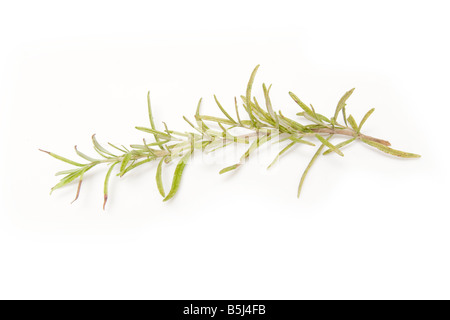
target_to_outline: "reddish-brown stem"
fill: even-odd
[[[391,145],[389,141],[384,140],[376,138],[359,133],[359,134],[354,131],[350,129],[338,129],[324,128],[320,128],[318,129],[313,129],[312,131],[316,133],[320,133],[335,134],[350,136],[360,138],[379,143],[386,146],[390,146]]]

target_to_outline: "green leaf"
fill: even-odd
[[[238,168],[241,164],[242,163],[239,163],[235,164],[231,166],[224,168],[218,172],[220,173],[218,174],[222,174],[233,170]]]
[[[196,111],[195,118],[199,127],[200,127],[202,132],[206,130],[209,130],[209,127],[201,120],[200,115],[200,110],[202,99],[201,97],[198,103]],[[170,132],[167,128],[166,124],[166,132],[170,133]]]
[[[350,139],[349,139],[340,143],[335,145],[336,148],[339,149],[347,145],[356,140],[356,138],[352,138]],[[335,151],[331,150],[333,149],[329,149],[327,150],[322,154],[325,155]]]
[[[255,105],[251,100],[249,105],[248,106],[246,101],[247,101],[245,96],[242,95],[240,96],[243,102],[243,106],[245,110],[248,114],[250,118],[249,125],[253,128],[251,129],[260,128],[258,127],[264,126],[253,113],[257,107]]]
[[[355,132],[358,132],[358,127],[355,120],[352,115],[349,115],[348,120],[348,121],[350,124],[352,128]]]
[[[195,141],[194,134],[191,134],[190,141],[190,148],[191,146],[190,150],[191,154],[194,150],[195,148]]]
[[[321,120],[320,121],[316,115],[314,117],[306,113],[305,112],[303,116],[308,120],[320,126],[323,126],[323,122]]]
[[[122,177],[123,175],[127,165],[129,162],[131,158],[131,153],[127,153],[123,158],[120,169],[121,175]]]
[[[279,113],[281,118],[291,127],[294,129],[296,129],[296,131],[305,132],[307,131],[303,125],[295,121],[284,116],[280,111]]]
[[[227,129],[220,123],[218,123],[219,126],[222,130],[222,136],[225,137],[227,133]]]
[[[41,149],[38,149],[41,151],[46,153],[55,158],[59,160],[70,164],[76,166],[83,167],[86,165],[78,163],[58,155],[51,152],[46,151]]]
[[[132,144],[129,146],[134,149],[141,150],[146,150],[150,149],[148,147],[148,145]]]
[[[96,165],[97,164],[91,164],[78,169],[75,171],[69,172],[71,171],[67,171],[67,175],[61,179],[59,183],[54,186],[51,190],[50,194],[55,190],[60,188],[70,183],[76,179],[81,176],[90,169]]]
[[[168,128],[167,124],[163,121],[162,123],[163,123],[165,129],[165,133],[168,133],[166,134],[171,135],[171,132]],[[200,104],[200,103],[202,99],[200,99],[197,110],[197,112],[199,112]]]
[[[117,156],[113,154],[101,146],[98,142],[94,134],[93,136],[92,134],[92,140],[94,145],[94,149],[102,156],[106,158],[110,158],[107,155],[114,157],[118,157]]]
[[[165,197],[165,193],[163,184],[162,179],[162,165],[166,157],[163,157],[160,161],[157,168],[156,175],[156,179],[157,187],[159,192],[163,198]]]
[[[163,138],[167,140],[170,140],[171,138],[172,137],[168,134],[157,130],[144,127],[136,126],[135,128],[138,130],[145,132],[150,133],[159,137],[159,138]],[[158,142],[159,142],[159,139],[154,139]]]
[[[281,130],[286,133],[295,134],[298,130],[299,132],[298,128],[297,131],[291,124],[288,120],[288,118],[284,117],[281,112],[280,110],[279,112],[279,116],[278,121],[279,119],[279,125]],[[300,130],[300,131],[304,132],[301,130]]]
[[[256,122],[252,113],[251,108],[251,93],[252,87],[256,74],[257,71],[259,67],[259,65],[257,65],[254,69],[251,75],[247,85],[246,94],[246,108],[251,120],[254,126],[255,124],[256,126]]]
[[[315,146],[315,144],[309,141],[301,139],[302,138],[298,138],[294,136],[289,136],[291,137],[287,138],[294,142],[298,143],[307,144],[305,145]]]
[[[111,174],[111,173],[113,169],[120,161],[117,161],[112,164],[107,172],[106,177],[105,175],[104,188],[104,197],[103,210],[105,210],[106,203],[108,198],[108,185]]]
[[[312,104],[310,104],[311,109],[313,113],[315,119],[316,118],[317,120],[317,116],[314,108]]]
[[[155,130],[155,127],[152,112],[151,108],[150,95],[150,91],[148,91],[147,97],[148,109],[149,121],[152,129]],[[157,134],[155,133],[153,134],[156,141],[157,142],[159,142],[159,138]],[[163,147],[161,146],[159,146],[162,151],[163,149]]]
[[[251,153],[263,144],[271,139],[272,137],[268,135],[266,135],[260,138],[259,136],[256,140],[255,139],[248,149],[242,156],[240,160],[241,164],[242,163],[249,157]]]
[[[81,169],[77,168],[75,169],[65,170],[56,172],[55,175],[56,176],[62,175],[66,175],[76,172],[80,170]]]
[[[335,119],[337,119],[339,112],[345,107],[347,99],[349,98],[355,89],[355,88],[352,89],[346,92],[343,96],[339,101],[335,111],[334,118]]]
[[[163,201],[167,201],[173,197],[176,193],[179,187],[183,171],[185,167],[188,160],[192,153],[191,152],[187,152],[180,160],[176,167],[173,179],[171,188],[168,194],[164,199]]]
[[[216,103],[221,111],[226,117],[227,118],[235,124],[236,123],[234,119],[229,115],[221,105],[216,96],[215,94],[214,97]]]
[[[251,153],[264,143],[268,141],[272,138],[272,136],[266,135],[260,138],[259,137],[255,140],[252,143],[245,153],[241,156],[240,161],[240,162],[231,166],[224,168],[220,170],[219,174],[222,174],[230,171],[236,169],[243,164],[245,160],[249,157]]]
[[[231,144],[232,144],[232,141],[228,141],[226,142],[220,141],[219,144],[210,144],[208,150],[206,150],[206,153],[212,153],[218,150],[226,147]]]
[[[261,121],[264,121],[268,123],[272,126],[275,125],[275,121],[272,118],[269,113],[265,112],[260,106],[256,98],[257,97],[254,97],[254,101],[252,104],[259,118],[259,120],[262,124],[267,125]]]
[[[190,126],[201,134],[203,134],[203,131],[200,129],[194,126],[194,124],[190,121],[189,120],[187,117],[183,116],[183,118]]]
[[[344,155],[337,147],[333,145],[328,141],[329,139],[330,138],[326,139],[324,138],[318,134],[315,134],[316,138],[319,139],[320,143],[321,141],[323,145],[327,146],[327,147],[341,156],[345,156]]]
[[[230,125],[234,125],[235,123],[230,121],[230,120],[222,118],[210,116],[204,115],[199,116],[199,118],[203,120],[216,122],[219,123]]]
[[[325,116],[322,115],[318,113],[315,113],[318,120],[319,119],[321,121],[328,122],[326,123],[331,123],[330,119],[329,119]]]
[[[312,110],[297,97],[294,93],[290,92],[289,93],[289,94],[294,101],[304,110],[306,114],[307,114],[313,118],[315,118],[315,116]]]
[[[265,84],[263,82],[263,90],[267,109],[269,114],[275,123],[275,126],[278,130],[279,124],[279,122],[277,114],[274,111],[272,107],[271,101],[269,96],[269,92],[271,87],[271,84],[268,89],[267,89]]]
[[[370,109],[368,112],[367,112],[363,118],[360,123],[357,131],[358,133],[360,132],[362,127],[366,121],[375,110],[375,108]]]
[[[150,146],[160,146],[165,144],[171,141],[169,140],[165,140],[161,141],[161,139],[159,142],[155,142],[148,144],[146,143],[145,145],[135,144],[131,144],[130,147],[134,149],[145,150],[147,150],[148,151]]]
[[[348,126],[346,112],[346,110],[345,105],[342,109],[342,113],[345,125],[346,126]]]
[[[95,162],[98,161],[98,160],[86,155],[87,154],[85,154],[81,152],[77,149],[77,146],[74,147],[77,154],[78,155],[82,158],[91,162]]]
[[[282,155],[287,151],[293,146],[297,143],[296,142],[292,142],[289,144],[281,150],[272,162],[267,168],[268,169],[270,169],[278,160],[281,155]]]
[[[247,103],[249,103],[251,100],[251,93],[252,87],[257,71],[260,66],[261,65],[257,65],[252,72],[249,80],[247,85],[246,94]]]
[[[297,197],[299,198],[303,184],[307,174],[309,171],[312,165],[321,153],[323,149],[326,144],[323,143],[318,149],[310,161],[308,165],[304,171],[301,178],[298,189]],[[332,136],[331,134],[326,140],[328,143],[328,141]]]
[[[125,148],[124,146],[121,146],[125,149],[120,148],[109,142],[108,143],[109,145],[114,148],[118,150],[119,151],[124,152],[122,153],[126,153],[128,152]]]
[[[70,183],[76,179],[84,173],[83,169],[80,169],[76,171],[67,175],[67,176],[61,179],[59,183],[58,183],[53,187],[51,189],[50,194],[55,190],[60,188]]]
[[[122,172],[117,175],[122,175],[122,176],[133,169],[141,165],[151,161],[155,159],[153,158],[150,158],[143,160],[135,163],[129,166]]]
[[[361,141],[380,150],[384,152],[398,157],[407,158],[417,158],[421,157],[420,155],[401,151],[393,149],[382,144],[372,141],[362,138],[361,137]]]

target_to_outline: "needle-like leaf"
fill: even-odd
[[[159,138],[163,138],[169,140],[171,139],[171,136],[169,134],[153,129],[142,127],[137,126],[136,129],[141,131],[153,134],[155,137],[155,135],[158,136],[158,139],[154,139],[157,141],[155,142],[159,142]]]
[[[296,144],[296,142],[292,142],[289,144],[281,150],[272,162],[272,163],[266,168],[269,169],[278,161],[279,157],[289,150],[290,148]]]
[[[361,139],[363,142],[384,152],[398,157],[407,158],[417,158],[421,157],[420,155],[412,153],[396,150],[374,141],[370,141],[366,139]]]
[[[242,164],[239,163],[226,167],[219,171],[219,174],[227,173],[228,172],[236,169]]]
[[[163,198],[165,197],[165,193],[163,184],[162,179],[162,165],[166,157],[162,157],[160,161],[157,168],[156,175],[156,179],[157,187],[159,192]]]
[[[357,131],[358,133],[360,132],[362,127],[367,120],[370,116],[375,110],[375,108],[373,108],[371,109],[367,112],[363,118],[360,123]]]
[[[289,139],[294,142],[308,145],[313,146],[315,146],[315,144],[309,141],[305,140],[301,139],[303,138],[298,138],[294,136],[290,136]]]
[[[133,163],[135,164],[130,165],[122,172],[118,174],[119,176],[122,175],[122,176],[126,174],[126,173],[139,166],[146,163],[151,161],[155,159],[153,158],[148,158],[141,161]]]
[[[77,149],[77,146],[74,147],[74,148],[77,154],[78,155],[82,158],[88,161],[93,162],[97,161],[97,159],[95,159],[81,152]]]
[[[274,111],[272,107],[272,104],[269,95],[269,94],[271,86],[270,84],[269,88],[266,88],[265,84],[263,84],[263,89],[266,105],[268,112],[275,123],[275,126],[278,130],[279,126],[279,122],[277,114]]]
[[[123,148],[120,148],[109,142],[108,143],[109,145],[117,150],[121,152],[126,153],[128,152],[126,148],[123,146],[121,147]]]
[[[106,158],[108,158],[108,156],[112,157],[116,157],[117,156],[113,154],[100,145],[97,140],[94,133],[94,135],[92,135],[92,140],[94,145],[94,149],[101,155]]]
[[[246,100],[245,106],[246,104],[247,111],[252,122],[255,127],[256,125],[256,121],[251,109],[251,103],[252,105],[251,98],[251,93],[252,87],[256,74],[257,71],[259,67],[259,65],[257,65],[254,69],[252,73],[248,82],[246,93]]]
[[[352,115],[349,115],[348,119],[347,119],[350,124],[352,128],[355,132],[358,132],[358,127],[355,120]]]
[[[176,193],[179,187],[182,175],[187,162],[191,155],[191,152],[188,152],[182,157],[177,165],[172,182],[171,188],[168,194],[164,199],[163,201],[166,201],[172,198]]]
[[[197,106],[195,117],[196,120],[198,125],[202,132],[203,132],[210,129],[209,128],[201,119],[200,116],[200,110],[202,99],[201,97],[200,99]],[[166,133],[167,131],[170,135],[170,131],[168,129],[166,124],[164,122],[164,124],[166,128]]]
[[[229,115],[221,105],[216,96],[215,94],[214,97],[216,103],[221,111],[226,117],[227,118],[232,122],[235,124],[236,123],[234,119]]]
[[[61,179],[59,183],[57,183],[53,188],[52,186],[50,194],[55,190],[60,188],[68,184],[73,181],[79,177],[83,174],[83,170],[81,169],[72,173]]]
[[[299,198],[305,178],[311,167],[317,158],[321,153],[323,149],[326,144],[323,143],[317,150],[316,152],[310,161],[303,173],[298,187],[297,197]],[[331,136],[326,139],[327,142],[331,137]]]
[[[333,145],[328,141],[329,139],[330,138],[326,139],[324,138],[318,134],[315,134],[316,138],[330,149],[336,153],[341,156],[345,156],[344,155],[337,147]]]
[[[147,96],[148,111],[149,121],[152,129],[154,130],[156,129],[155,126],[152,111],[151,106],[150,95],[150,91],[148,91]],[[159,143],[159,136],[155,133],[154,132],[154,137],[157,143],[158,141]],[[163,149],[161,145],[160,147],[162,149]]]
[[[67,175],[78,171],[81,169],[77,168],[76,169],[72,169],[68,170],[58,171],[56,174],[55,172],[55,176],[63,175]]]
[[[339,101],[335,111],[334,118],[335,119],[337,119],[339,112],[346,106],[346,102],[351,95],[355,89],[355,88],[352,89],[346,92],[343,96]]]
[[[127,153],[123,158],[120,169],[121,175],[122,177],[125,172],[126,167],[129,162],[131,158],[131,153]]]
[[[356,140],[356,138],[352,138],[350,139],[349,139],[340,143],[335,145],[336,149],[339,149],[347,145]],[[334,152],[334,150],[330,149],[326,150],[323,154],[324,155],[328,154],[332,152]]]
[[[105,177],[104,186],[104,197],[103,210],[105,210],[105,208],[108,198],[108,185],[111,174],[111,173],[113,169],[119,162],[120,161],[117,161],[112,164],[111,165]]]
[[[55,158],[59,160],[75,166],[83,167],[85,165],[68,159],[51,152],[46,151],[41,149],[38,149],[42,152],[46,153]]]
[[[289,94],[294,101],[304,110],[306,114],[313,118],[315,118],[315,116],[312,110],[297,97],[294,93],[290,92],[289,93]]]

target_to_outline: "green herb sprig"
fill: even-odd
[[[177,192],[185,166],[196,149],[209,153],[232,144],[249,144],[248,148],[237,163],[220,170],[221,174],[237,169],[248,159],[255,150],[272,140],[281,143],[287,142],[286,146],[280,151],[268,169],[296,144],[316,146],[310,139],[316,139],[319,145],[314,155],[301,176],[297,194],[298,198],[306,176],[312,165],[320,155],[335,153],[343,157],[342,148],[358,140],[385,153],[402,158],[417,158],[421,155],[391,149],[388,141],[361,134],[362,127],[375,109],[369,110],[358,124],[352,115],[346,116],[346,103],[354,89],[345,93],[338,103],[333,116],[329,118],[315,111],[313,105],[307,106],[293,92],[288,93],[302,111],[296,114],[303,122],[286,117],[281,111],[275,112],[269,94],[271,86],[262,85],[265,103],[265,110],[252,95],[252,87],[259,64],[253,71],[248,82],[245,96],[241,96],[243,109],[246,115],[240,114],[237,100],[235,97],[235,117],[231,116],[222,106],[215,95],[214,99],[224,118],[200,114],[201,98],[198,104],[195,115],[195,124],[183,116],[184,120],[193,128],[193,132],[182,132],[171,130],[164,123],[164,129],[157,129],[154,123],[149,92],[147,96],[150,127],[135,127],[141,131],[151,134],[153,141],[148,143],[144,138],[142,144],[132,144],[129,148],[108,143],[110,148],[106,149],[92,136],[93,147],[100,157],[94,158],[83,153],[75,147],[75,153],[84,160],[83,164],[47,151],[39,149],[57,159],[72,165],[72,169],[57,172],[56,176],[63,175],[62,179],[52,188],[51,192],[77,180],[78,186],[74,202],[78,198],[85,173],[101,163],[109,166],[104,183],[104,210],[108,197],[108,187],[110,178],[114,168],[118,168],[117,176],[121,177],[136,167],[151,161],[158,161],[156,173],[156,182],[158,190],[164,201],[170,200]],[[162,179],[163,166],[173,161],[178,161],[175,170],[170,189],[166,195]],[[334,145],[329,140],[334,136],[348,136],[347,140]],[[233,135],[230,131],[234,128],[248,129],[249,134]],[[341,114],[343,119],[343,124],[337,121]],[[210,128],[211,122],[215,128]]]

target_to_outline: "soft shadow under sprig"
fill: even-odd
[[[346,115],[346,102],[355,89],[346,92],[339,101],[333,115],[329,118],[315,111],[312,105],[306,106],[293,92],[288,93],[303,111],[296,115],[309,124],[302,124],[274,110],[269,96],[270,86],[262,85],[266,109],[262,108],[251,92],[258,65],[252,72],[247,87],[245,96],[241,96],[243,109],[246,115],[245,120],[240,113],[237,100],[235,97],[235,117],[231,116],[222,106],[215,95],[214,98],[224,118],[200,114],[201,98],[198,104],[195,115],[195,124],[183,117],[186,122],[193,128],[192,132],[171,131],[163,121],[164,129],[160,130],[156,129],[152,114],[149,92],[147,96],[150,127],[136,127],[136,129],[151,134],[153,141],[148,143],[144,138],[142,144],[132,144],[129,148],[108,143],[109,149],[100,145],[95,136],[92,136],[94,150],[99,154],[101,158],[94,158],[83,153],[75,147],[75,153],[88,163],[79,163],[50,152],[42,150],[57,159],[72,165],[75,168],[55,173],[64,177],[51,190],[51,192],[77,180],[78,186],[74,201],[78,198],[85,173],[97,165],[104,164],[109,165],[104,182],[104,210],[108,197],[108,183],[114,168],[118,166],[118,176],[122,176],[136,167],[151,161],[158,161],[156,172],[156,182],[158,190],[165,202],[170,199],[177,193],[184,168],[195,149],[205,152],[212,152],[232,144],[248,144],[249,146],[238,162],[221,170],[221,174],[237,169],[245,162],[256,149],[272,140],[278,143],[287,143],[268,167],[268,170],[284,154],[296,144],[314,145],[309,138],[316,139],[319,146],[317,150],[301,176],[297,194],[299,197],[306,176],[313,163],[319,157],[333,152],[343,157],[341,149],[357,140],[388,154],[403,158],[417,158],[421,155],[391,149],[388,141],[361,134],[362,127],[374,110],[369,110],[358,125],[352,115]],[[166,195],[162,180],[163,166],[178,159],[170,189]],[[344,141],[334,145],[329,141],[335,135],[349,137]],[[240,135],[233,135],[230,130],[235,128],[247,129],[249,133]],[[338,115],[342,115],[343,124],[338,122]],[[205,122],[213,123],[215,129],[210,128]]]

